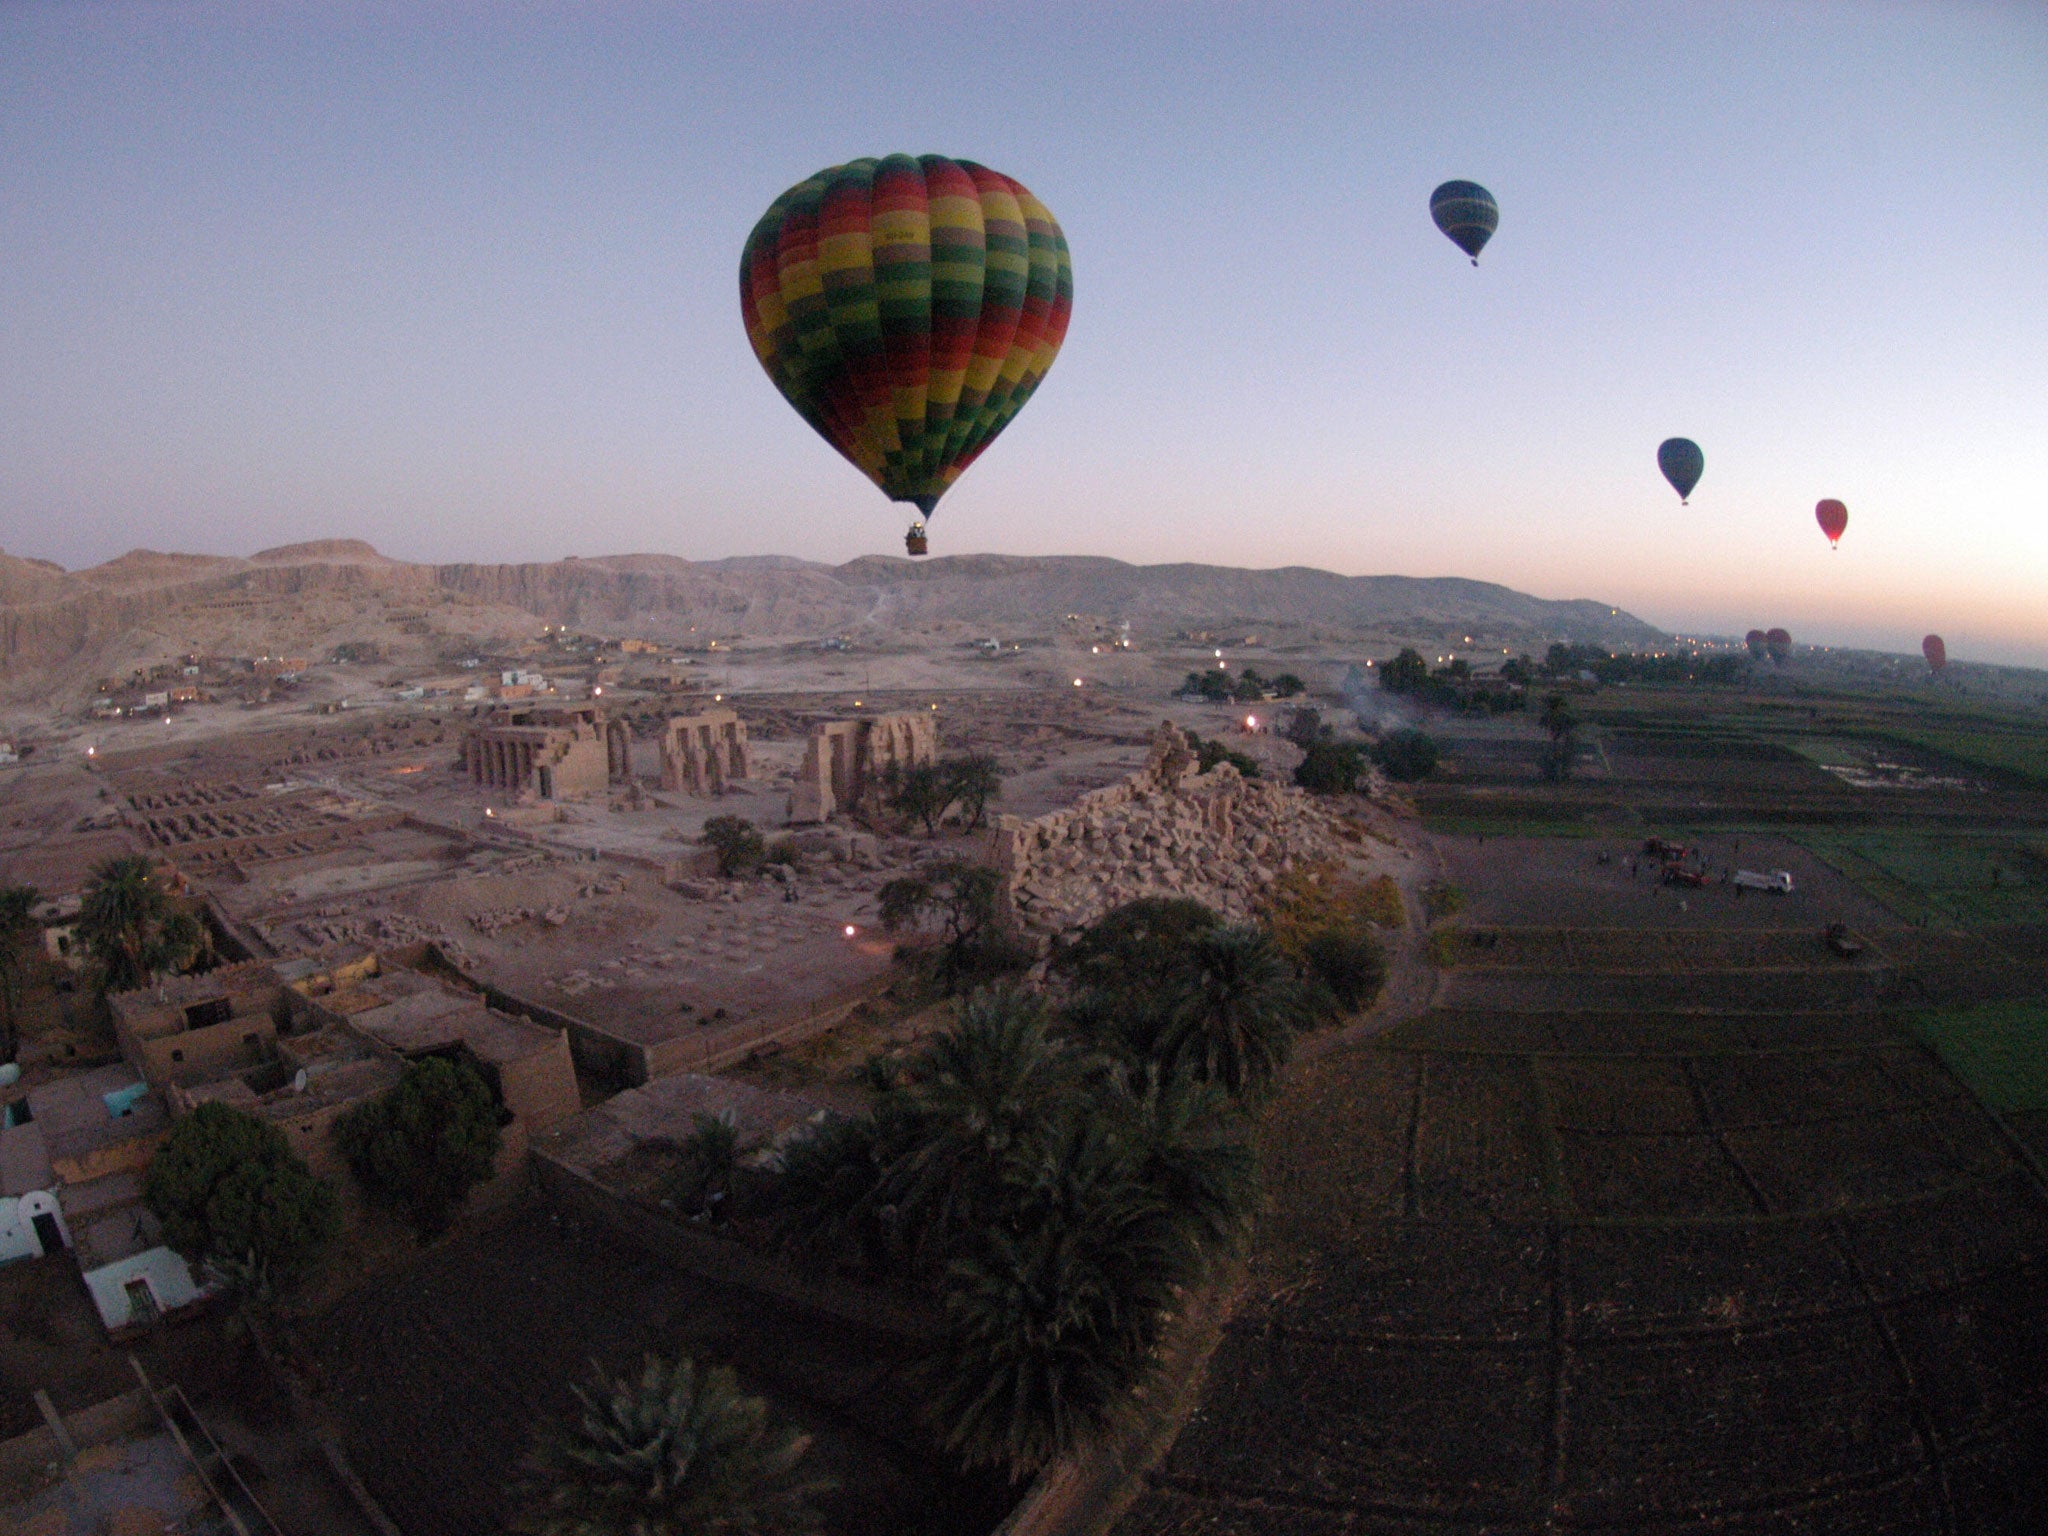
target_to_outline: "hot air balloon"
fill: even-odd
[[[1658,465],[1665,478],[1681,496],[1682,505],[1687,504],[1687,499],[1703,473],[1704,463],[1703,455],[1697,444],[1686,438],[1670,438],[1661,443],[1657,452]]]
[[[1752,659],[1758,661],[1764,660],[1767,654],[1767,637],[1764,631],[1757,629],[1750,629],[1745,636],[1745,644]]]
[[[1848,517],[1846,506],[1840,500],[1825,499],[1816,504],[1815,515],[1820,528],[1829,539],[1832,547],[1837,545],[1846,528]]]
[[[1066,239],[1052,214],[1020,182],[970,161],[894,155],[826,168],[779,196],[748,237],[740,267],[741,306],[749,341],[772,382],[806,422],[891,498],[918,509],[905,543],[912,555],[926,553],[925,523],[941,496],[1005,428],[1043,380],[1065,336],[1072,305],[1072,272]]]
[[[1767,653],[1775,664],[1782,666],[1789,657],[1792,644],[1792,639],[1788,631],[1780,627],[1775,627],[1766,632],[1765,639]]]
[[[1497,228],[1498,207],[1493,197],[1483,186],[1470,181],[1454,180],[1440,184],[1431,195],[1430,212],[1437,227],[1471,258],[1476,268],[1479,254]]]
[[[1928,634],[1923,638],[1922,647],[1923,655],[1932,673],[1938,675],[1943,672],[1947,664],[1945,642],[1939,634]]]

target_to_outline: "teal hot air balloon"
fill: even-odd
[[[1687,504],[1687,499],[1701,477],[1704,466],[1703,454],[1698,445],[1689,439],[1674,437],[1661,443],[1657,452],[1658,465],[1665,478],[1680,495],[1682,505]]]
[[[1492,195],[1482,186],[1472,181],[1454,180],[1440,184],[1430,196],[1430,213],[1439,230],[1469,256],[1476,268],[1479,254],[1498,226],[1498,207]]]

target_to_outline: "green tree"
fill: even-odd
[[[332,1189],[309,1171],[277,1126],[220,1103],[203,1103],[178,1120],[144,1172],[143,1200],[161,1224],[166,1242],[193,1263],[208,1265],[252,1290],[291,1286],[309,1271],[339,1226],[338,1206]]]
[[[1306,692],[1306,685],[1298,675],[1289,672],[1281,674],[1273,680],[1273,689],[1279,698],[1291,698]]]
[[[1551,693],[1546,697],[1539,721],[1551,739],[1551,747],[1543,762],[1544,776],[1557,782],[1569,778],[1577,753],[1578,718],[1569,700],[1562,693]]]
[[[940,938],[929,960],[934,978],[950,991],[1027,965],[1030,954],[1003,925],[999,905],[999,879],[993,868],[950,858],[930,863],[913,873],[887,882],[878,893],[879,914],[885,931],[893,933],[937,923]],[[898,950],[905,960],[914,958],[910,951]]]
[[[702,832],[703,841],[715,852],[719,876],[729,878],[751,872],[761,865],[765,856],[765,840],[750,820],[739,816],[722,815],[708,818]]]
[[[983,825],[989,803],[1000,798],[1002,791],[1002,774],[997,760],[989,754],[973,754],[944,763],[949,799],[960,803],[968,830],[977,830]]]
[[[80,937],[97,968],[103,991],[128,991],[144,985],[159,972],[186,969],[199,961],[206,949],[206,931],[190,913],[172,903],[145,856],[129,855],[106,860],[94,868],[83,898],[77,928]]]
[[[334,1124],[333,1135],[370,1202],[401,1214],[423,1243],[446,1229],[471,1189],[490,1178],[501,1140],[499,1110],[488,1084],[468,1061],[430,1056],[407,1064],[396,1087],[347,1111]]]
[[[923,822],[928,836],[935,835],[940,821],[953,802],[954,792],[952,777],[947,767],[937,763],[914,765],[892,776],[887,791],[887,801],[891,809],[911,819]]]
[[[1298,786],[1320,795],[1352,792],[1365,767],[1365,750],[1360,744],[1320,740],[1308,744],[1303,760],[1294,770],[1294,780]]]
[[[1222,921],[1213,910],[1189,898],[1150,897],[1137,899],[1111,910],[1053,953],[1051,966],[1079,991],[1123,996],[1151,992],[1160,978],[1177,963],[1194,937],[1215,927]]]
[[[595,1367],[586,1383],[572,1387],[579,1408],[568,1422],[545,1434],[527,1462],[516,1529],[538,1536],[807,1536],[821,1527],[813,1500],[832,1486],[827,1480],[807,1478],[802,1469],[810,1438],[771,1419],[765,1400],[743,1394],[730,1368],[701,1368],[686,1355],[671,1366],[649,1355],[637,1380]]]
[[[1390,732],[1372,748],[1371,757],[1392,779],[1402,782],[1412,782],[1427,778],[1434,770],[1439,759],[1439,748],[1433,739],[1420,729],[1408,728]]]
[[[1420,692],[1428,677],[1427,663],[1413,647],[1405,647],[1392,659],[1382,663],[1378,669],[1380,685],[1386,691],[1398,694],[1410,694]]]
[[[26,982],[35,958],[35,945],[41,933],[32,913],[39,896],[32,886],[11,885],[0,888],[0,1063],[15,1061],[19,1050],[21,1013]]]

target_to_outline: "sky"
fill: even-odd
[[[777,194],[825,165],[898,151],[978,159],[1023,181],[1057,216],[1072,247],[1077,295],[1067,343],[1035,399],[948,495],[932,524],[934,553],[1066,554],[1486,579],[1551,598],[1597,598],[1684,634],[1785,624],[1799,639],[1910,652],[1937,629],[1955,658],[2048,666],[2048,5],[1708,0],[1695,4],[838,3],[834,0],[172,3],[168,0],[0,0],[0,548],[78,568],[137,547],[236,554],[313,537],[359,537],[408,560],[516,561],[656,550],[697,560],[770,552],[830,561],[899,550],[904,515],[798,420],[755,363],[740,322],[736,266],[746,234]],[[1428,193],[1451,177],[1487,184],[1502,219],[1476,270],[1432,226]],[[1672,434],[1699,441],[1707,471],[1687,508],[1657,475],[1655,447]],[[1832,551],[1812,519],[1822,496],[1848,504],[1849,533]]]

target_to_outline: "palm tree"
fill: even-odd
[[[637,1381],[595,1368],[588,1384],[573,1388],[580,1410],[572,1421],[544,1437],[528,1464],[518,1528],[537,1536],[803,1536],[820,1528],[811,1500],[831,1485],[799,1475],[811,1438],[785,1426],[771,1425],[765,1401],[743,1395],[730,1368],[701,1369],[686,1355],[670,1366],[649,1355]]]
[[[80,936],[99,968],[106,991],[127,991],[146,983],[150,968],[145,957],[153,934],[170,908],[161,886],[153,880],[148,860],[139,854],[108,859],[94,868],[82,901],[78,925]]]
[[[29,942],[38,930],[32,914],[39,895],[32,886],[12,885],[0,888],[0,1062],[14,1062],[19,1048],[21,998],[30,963]]]
[[[948,1269],[943,1288],[947,1333],[928,1370],[931,1390],[927,1411],[968,1465],[1005,1465],[1014,1480],[1114,1429],[1134,1404],[1133,1391],[1145,1378],[1169,1308],[1194,1269],[1184,1230],[1162,1198],[1134,1174],[1128,1157],[1102,1116],[1081,1116],[1045,1145],[1011,1220],[977,1229]]]
[[[1251,928],[1221,927],[1197,933],[1187,945],[1181,962],[1166,982],[1162,1002],[1162,1026],[1152,1043],[1151,1058],[1168,1070],[1184,1070],[1198,1080],[1218,1083],[1234,1095],[1264,1087],[1287,1062],[1294,1032],[1310,1025],[1304,989],[1290,962],[1266,934]]]
[[[929,1258],[952,1251],[961,1234],[986,1220],[995,1191],[1021,1161],[1029,1159],[1077,1078],[1082,1063],[1048,1035],[1046,1015],[1036,998],[1017,989],[981,990],[968,999],[954,1028],[935,1036],[908,1063],[878,1118],[893,1142],[877,1195],[892,1208],[913,1249]]]
[[[1242,1139],[1243,1121],[1234,1102],[1218,1084],[1200,1081],[1185,1072],[1164,1073],[1156,1066],[1148,1066],[1139,1082],[1118,1079],[1126,1107],[1124,1134],[1135,1174],[1164,1201],[1200,1253],[1200,1268],[1238,1249],[1247,1235],[1258,1191],[1257,1159],[1250,1145]]]
[[[101,985],[108,992],[130,990],[144,985],[158,972],[189,969],[208,949],[205,929],[192,914],[173,905],[145,856],[131,855],[109,859],[95,867],[83,898],[77,929],[99,968]]]

